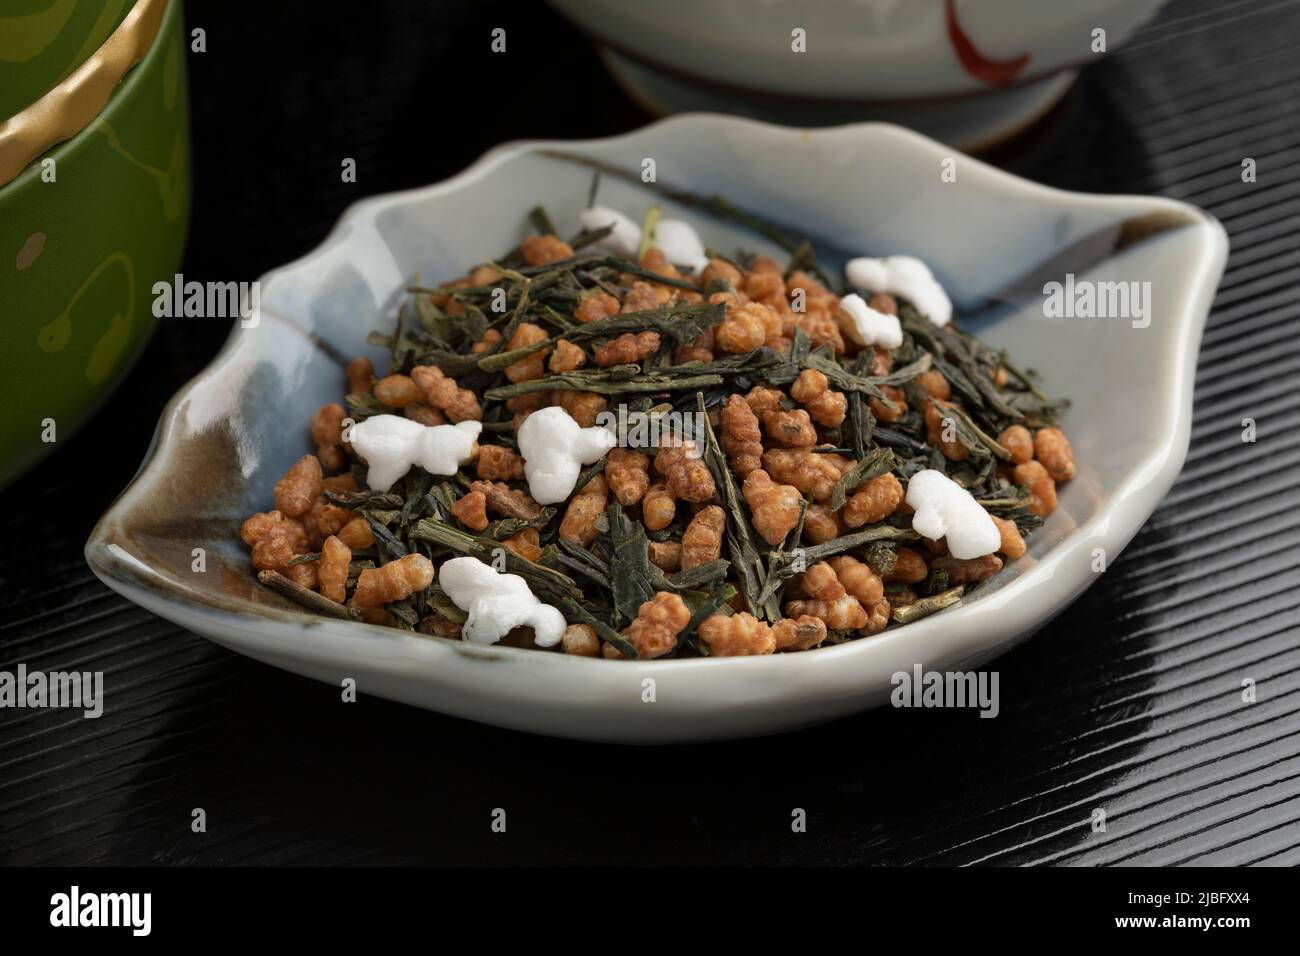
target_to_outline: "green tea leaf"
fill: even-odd
[[[643,371],[638,365],[622,365],[603,369],[580,370],[489,389],[484,396],[491,401],[501,401],[521,395],[557,389],[588,391],[609,395],[615,394],[655,392],[691,389],[720,384],[724,379],[719,375],[693,374],[690,366],[681,366],[679,371],[660,369]]]
[[[600,638],[613,646],[628,659],[639,659],[635,648],[616,630],[607,622],[591,612],[581,602],[567,597],[558,605],[570,623],[582,623],[592,627]]]
[[[838,511],[844,504],[849,493],[865,483],[890,471],[895,465],[895,457],[888,448],[874,448],[846,471],[836,484],[827,506],[831,511]]]
[[[669,305],[658,309],[629,312],[577,326],[565,332],[562,337],[577,342],[617,335],[627,332],[658,331],[682,345],[689,343],[706,330],[722,322],[725,317],[725,307],[722,303],[706,304]]]
[[[614,627],[624,626],[635,619],[641,604],[654,598],[654,591],[648,580],[649,563],[647,539],[642,525],[628,517],[617,499],[612,499],[607,510],[611,551],[609,565],[609,576],[614,605]]]
[[[880,541],[909,542],[918,540],[920,536],[915,531],[882,525],[832,539],[797,552],[773,550],[768,555],[765,585],[759,596],[760,600],[769,600],[789,578],[818,562],[865,544]]]
[[[724,537],[731,563],[740,578],[743,596],[751,614],[773,621],[780,619],[780,609],[773,595],[762,596],[765,575],[763,562],[755,543],[755,536],[747,516],[747,511],[707,415],[702,394],[697,396],[697,407],[705,427],[705,444],[703,458],[721,494],[727,516],[726,532]]]

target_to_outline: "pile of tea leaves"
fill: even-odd
[[[368,341],[389,350],[388,374],[406,374],[416,365],[434,365],[481,397],[484,440],[517,450],[507,399],[561,388],[599,393],[631,413],[714,411],[732,394],[765,384],[788,386],[807,368],[819,370],[848,398],[848,415],[819,451],[835,451],[857,462],[841,479],[830,504],[837,508],[858,486],[890,470],[902,481],[924,468],[940,470],[972,493],[990,513],[1014,521],[1023,534],[1042,522],[1027,509],[1025,489],[999,476],[997,466],[1009,456],[994,437],[1013,423],[1036,428],[1054,423],[1063,403],[1049,400],[1030,375],[955,326],[935,326],[903,300],[898,304],[904,339],[888,375],[872,375],[870,348],[853,358],[838,357],[797,330],[788,353],[763,348],[706,362],[673,363],[672,352],[723,320],[723,304],[674,304],[582,324],[573,315],[584,293],[599,288],[616,295],[629,276],[698,292],[698,286],[643,269],[635,263],[592,247],[611,230],[582,231],[570,240],[574,256],[542,266],[525,266],[518,246],[489,264],[502,274],[491,286],[412,286],[400,307],[395,330],[373,333]],[[715,432],[709,427],[703,452],[727,520],[723,557],[685,572],[665,573],[647,559],[647,542],[682,537],[682,520],[650,533],[612,498],[590,549],[559,539],[560,511],[546,506],[533,515],[500,517],[479,533],[469,533],[452,517],[451,507],[475,479],[472,462],[452,476],[434,477],[415,467],[387,493],[359,492],[326,497],[367,517],[375,536],[373,553],[356,552],[351,574],[418,550],[438,563],[453,556],[470,555],[524,578],[540,600],[557,606],[571,623],[586,623],[629,658],[636,652],[618,631],[636,616],[637,607],[659,590],[678,593],[692,611],[692,622],[681,635],[677,656],[706,653],[694,630],[710,614],[727,612],[737,593],[754,616],[771,621],[781,618],[782,594],[795,573],[819,560],[849,551],[881,575],[891,570],[897,546],[919,540],[904,514],[816,545],[798,548],[803,521],[780,546],[770,547],[756,534]],[[565,339],[590,347],[623,333],[658,330],[663,346],[640,364],[577,370],[514,383],[503,375],[505,367]],[[933,368],[944,374],[954,397],[956,438],[969,454],[955,463],[928,442],[918,375]],[[388,607],[402,628],[413,628],[430,613],[456,623],[466,617],[436,585]],[[893,621],[903,624],[956,602],[965,588],[949,586],[943,572],[933,573],[917,587],[918,601],[895,611]],[[867,405],[870,399],[888,400],[882,386],[904,389],[910,411],[892,423],[877,422]],[[535,562],[502,546],[501,541],[529,527],[537,530],[542,551]],[[348,412],[355,421],[380,413],[401,414],[367,393],[348,395]],[[521,322],[533,323],[550,333],[546,340],[509,351],[506,345]],[[825,276],[804,242],[789,245],[799,251],[791,266]],[[530,217],[540,234],[550,229],[550,218],[539,208]],[[742,251],[733,257],[708,252],[745,269],[751,257]],[[491,330],[501,333],[486,349],[470,352]],[[605,466],[601,460],[579,478],[579,489]],[[1001,389],[992,384],[1000,368],[1009,379]],[[364,488],[365,466],[353,466]]]

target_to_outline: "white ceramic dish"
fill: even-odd
[[[652,4],[612,0],[550,0],[553,4],[593,38],[609,71],[629,94],[656,115],[709,109],[783,124],[824,125],[867,120],[896,122],[971,151],[1016,133],[1047,111],[1067,91],[1076,71],[1120,47],[1164,0],[1075,0],[1069,3],[1045,3],[1040,0],[714,0],[660,0]],[[796,30],[803,30],[804,52],[794,52]]]
[[[353,206],[318,250],[262,279],[262,320],[256,328],[236,328],[218,358],[167,405],[141,471],[101,520],[85,548],[89,564],[110,586],[157,614],[250,657],[333,684],[354,677],[358,691],[504,727],[582,739],[643,743],[734,738],[802,727],[883,704],[900,670],[970,668],[1008,649],[1063,609],[1094,580],[1095,548],[1112,562],[1161,500],[1181,467],[1188,441],[1193,371],[1202,325],[1226,256],[1226,237],[1216,221],[1192,207],[1162,199],[1069,194],[1035,185],[960,156],[956,183],[941,183],[939,170],[950,149],[896,127],[869,125],[807,132],[714,115],[687,115],[608,140],[503,145],[452,180],[422,189],[367,199]],[[370,329],[382,327],[409,279],[454,276],[524,236],[526,210],[542,200],[567,232],[586,201],[592,171],[557,151],[638,172],[645,156],[657,160],[658,185],[606,175],[599,190],[601,203],[636,210],[652,200],[696,221],[711,246],[780,253],[750,232],[675,205],[670,189],[725,195],[733,203],[834,242],[823,255],[909,253],[928,261],[960,309],[979,308],[978,334],[1040,372],[1052,391],[1075,401],[1064,420],[1079,462],[1079,476],[1063,488],[1058,511],[1030,539],[1030,552],[963,605],[883,635],[803,653],[768,657],[636,662],[586,659],[514,648],[475,646],[309,615],[256,584],[236,532],[240,519],[267,506],[274,480],[307,448],[310,411],[341,393],[345,358],[379,352],[363,344]],[[1040,284],[1066,270],[1090,280],[1150,281],[1156,311],[1146,329],[1121,320],[1044,320]],[[1012,298],[1025,273],[1031,276],[1021,304],[990,305],[990,298]],[[194,548],[205,549],[207,571],[194,572]],[[642,699],[645,679],[655,680],[654,703]]]

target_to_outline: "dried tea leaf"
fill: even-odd
[[[559,606],[571,623],[583,623],[593,628],[601,639],[611,644],[627,658],[635,660],[639,657],[634,647],[617,631],[598,615],[591,612],[576,599],[564,599]]]
[[[831,511],[838,511],[844,505],[849,493],[863,484],[892,470],[896,463],[894,454],[887,448],[874,448],[847,470],[836,484],[827,506]]]
[[[575,327],[564,333],[563,337],[575,342],[608,337],[628,332],[657,331],[684,345],[695,339],[706,330],[722,322],[725,317],[725,305],[718,304],[670,305],[657,309],[625,313]]]
[[[635,619],[641,604],[652,599],[655,593],[648,579],[650,565],[648,555],[648,543],[641,523],[629,518],[615,498],[610,503],[607,510],[610,543],[609,576],[614,608],[614,627],[624,626]]]
[[[643,393],[691,389],[720,384],[723,380],[722,376],[714,374],[700,374],[690,365],[643,371],[640,365],[621,365],[603,369],[589,369],[547,376],[529,381],[491,388],[484,394],[489,401],[501,401],[521,395],[558,389],[595,392],[601,394]]]
[[[900,624],[907,624],[957,603],[964,593],[965,587],[961,585],[933,596],[920,598],[911,604],[893,609],[891,616],[894,622]]]
[[[705,426],[705,444],[703,458],[713,477],[716,487],[720,490],[727,515],[726,532],[724,538],[731,564],[740,577],[743,597],[752,615],[774,621],[780,619],[780,610],[773,594],[763,598],[765,574],[763,561],[755,544],[755,536],[731,472],[707,415],[702,395],[697,394],[697,407]]]

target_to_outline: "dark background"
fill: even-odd
[[[337,690],[246,660],[158,619],[107,590],[86,568],[80,548],[99,514],[132,477],[166,398],[207,363],[227,335],[225,325],[165,320],[137,368],[113,399],[55,456],[7,491],[0,568],[0,668],[104,670],[108,696],[106,715],[92,722],[62,711],[0,710],[0,860],[16,863],[785,862],[904,864],[1300,863],[1300,452],[1300,295],[1300,115],[1300,5],[1272,0],[1174,1],[1121,52],[1091,67],[1046,121],[989,157],[1001,166],[1051,185],[1092,191],[1156,193],[1198,203],[1222,219],[1233,249],[1201,349],[1191,450],[1180,482],[1126,552],[1085,596],[1029,643],[1000,659],[1002,716],[982,721],[972,712],[879,711],[792,735],[722,745],[637,749],[549,740],[489,728],[368,698],[343,707]],[[183,270],[187,279],[248,280],[309,250],[356,197],[444,179],[505,139],[595,136],[633,128],[649,119],[609,83],[585,40],[540,2],[371,2],[363,5],[245,2],[187,4],[189,24],[207,29],[207,53],[189,55],[194,157],[193,223]],[[509,55],[489,54],[489,31],[507,28]],[[358,183],[340,182],[340,157],[358,159]],[[492,808],[508,809],[508,834],[489,833]],[[807,808],[808,833],[790,833],[791,808]],[[1258,419],[1259,442],[1242,444],[1240,420]],[[190,833],[193,807],[207,810],[208,833]],[[1240,702],[1240,681],[1258,681],[1258,703]],[[1257,159],[1258,183],[1241,183],[1240,162]],[[1088,818],[1105,807],[1108,832],[1094,835]]]

